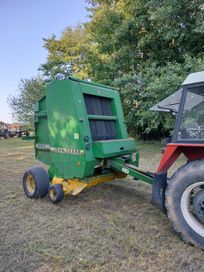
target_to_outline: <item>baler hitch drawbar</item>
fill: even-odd
[[[153,184],[153,178],[154,174],[153,173],[145,172],[139,169],[133,165],[126,163],[125,163],[123,159],[120,158],[110,159],[109,162],[110,164],[112,169],[118,172],[121,172],[127,174],[131,176],[136,180],[141,180],[151,185]]]

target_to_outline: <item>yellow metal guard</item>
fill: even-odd
[[[90,178],[88,182],[86,180],[86,182],[82,180],[78,179],[72,179],[68,180],[60,178],[54,177],[51,183],[54,184],[62,184],[64,193],[66,195],[70,194],[71,195],[76,195],[80,193],[84,188],[89,188],[98,184],[113,180],[117,178],[124,178],[127,176],[126,174],[113,172],[102,176],[97,176]]]

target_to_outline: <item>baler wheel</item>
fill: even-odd
[[[204,192],[204,159],[190,162],[178,169],[169,181],[166,191],[165,202],[166,207],[168,216],[176,232],[178,232],[185,241],[200,247],[204,250],[204,198],[203,200]]]
[[[61,184],[51,184],[48,191],[48,196],[52,203],[53,202],[55,204],[56,204],[62,201],[64,197],[64,195],[63,188]]]
[[[47,173],[45,169],[41,167],[37,166],[34,166],[25,171],[24,175],[23,176],[23,188],[25,193],[27,197],[32,198],[46,197],[48,190],[50,181]]]

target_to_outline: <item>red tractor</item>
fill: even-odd
[[[175,112],[177,116],[175,130],[171,142],[166,145],[166,148],[154,178],[152,194],[152,203],[166,212],[176,231],[181,235],[183,239],[204,249],[204,72],[197,72],[189,75],[183,83],[180,90],[173,95],[158,104],[151,109]],[[169,169],[181,154],[184,154],[186,158],[186,164],[181,167],[174,173],[170,179],[167,178],[167,173]]]

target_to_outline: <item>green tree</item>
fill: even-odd
[[[87,46],[87,42],[88,36],[86,35],[84,27],[81,25],[76,26],[78,27],[73,28],[69,27],[65,29],[62,33],[61,38],[57,40],[54,34],[51,38],[44,39],[44,46],[48,51],[47,63],[41,65],[40,70],[43,71],[44,75],[51,79],[55,77],[58,73],[68,76],[70,75],[82,78],[86,78],[88,74],[87,73],[87,69],[85,65],[86,59]]]
[[[32,125],[33,123],[33,109],[34,103],[43,97],[45,93],[45,90],[46,82],[39,76],[28,79],[21,79],[17,92],[17,94],[12,96],[10,95],[8,99],[8,103],[16,120],[23,123],[23,124],[27,124]]]
[[[92,5],[89,10],[91,13],[91,20],[86,26],[90,33],[90,35],[95,42],[95,46],[96,50],[92,53],[94,61],[91,62],[91,68],[89,72],[92,78],[97,81],[114,85],[121,93],[124,108],[129,130],[137,135],[148,138],[159,138],[170,132],[173,126],[173,119],[168,114],[156,113],[149,111],[150,107],[175,91],[182,82],[189,72],[204,70],[203,46],[204,42],[204,23],[203,1],[183,0],[182,1],[172,0],[162,1],[158,0],[119,0],[99,1],[95,0],[88,2]]]
[[[154,63],[146,69],[146,73],[141,72],[136,75],[124,75],[114,81],[114,85],[119,89],[122,99],[127,123],[130,133],[134,136],[135,134],[146,139],[159,139],[164,136],[171,133],[174,127],[175,121],[175,117],[168,113],[154,112],[148,109],[177,90],[189,72],[194,72],[204,70],[204,58],[193,58],[185,55],[185,62],[182,64],[174,62],[175,63],[167,63],[164,67],[159,67]]]
[[[90,73],[95,80],[107,82],[119,77],[124,74],[137,73],[146,69],[152,62],[159,66],[164,66],[168,62],[174,62],[183,63],[185,60],[185,55],[196,57],[203,53],[204,35],[204,13],[202,8],[203,0],[180,0],[182,1],[172,0],[163,1],[157,0],[120,0],[98,1],[88,1],[93,5],[89,10],[91,13],[91,20],[86,26],[95,43],[98,55],[94,54],[95,61],[92,63]],[[101,67],[101,55],[107,56],[102,60],[103,68],[108,73],[100,73]]]

